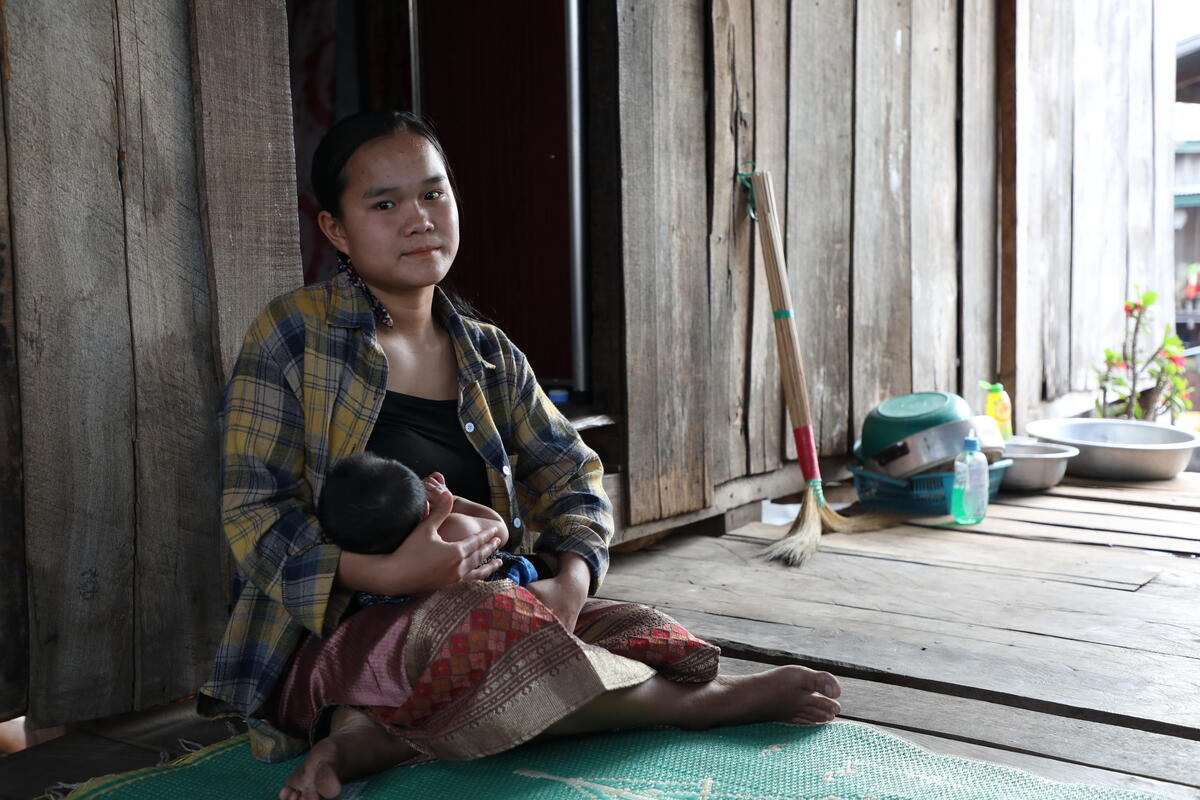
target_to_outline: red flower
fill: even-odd
[[[1168,358],[1172,363],[1178,367],[1185,368],[1186,364],[1186,359],[1182,356],[1172,356]]]
[[[1127,316],[1131,316],[1141,311],[1143,307],[1140,302],[1126,302],[1124,305],[1124,311]]]

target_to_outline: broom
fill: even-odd
[[[760,554],[769,560],[780,560],[790,566],[800,566],[815,552],[823,531],[850,532],[877,530],[895,524],[902,518],[894,514],[875,512],[852,517],[843,516],[829,506],[824,496],[813,430],[808,394],[792,307],[781,236],[770,173],[756,170],[751,176],[751,214],[758,219],[777,344],[787,410],[792,424],[798,459],[806,485],[799,513],[784,538],[764,549]]]

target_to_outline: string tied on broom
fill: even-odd
[[[783,538],[763,550],[761,554],[769,560],[780,560],[791,566],[801,566],[816,550],[823,531],[844,532],[875,530],[897,523],[899,517],[885,513],[873,513],[850,517],[840,514],[829,505],[824,495],[805,377],[792,305],[782,243],[782,236],[769,172],[756,170],[752,162],[747,162],[737,174],[738,180],[749,192],[748,207],[751,218],[757,221],[761,240],[786,404],[796,446],[799,465],[806,483],[799,514]]]

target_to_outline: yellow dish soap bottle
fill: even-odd
[[[988,392],[985,413],[996,421],[1002,435],[1003,439],[1007,440],[1013,436],[1012,419],[1012,407],[1010,398],[1001,383],[991,383],[984,381],[979,381],[980,387]]]

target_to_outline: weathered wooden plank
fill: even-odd
[[[1014,315],[1015,381],[1005,378],[1014,398],[1014,416],[1020,426],[1038,415],[1042,400],[1056,398],[1068,389],[1069,337],[1062,336],[1064,320],[1070,319],[1071,236],[1074,72],[1074,21],[1072,3],[1049,4],[1018,0],[1016,10],[1016,136],[1016,262],[1015,293],[1008,311]]]
[[[910,733],[925,734],[952,740],[968,741],[1003,750],[1019,750],[1044,758],[1072,761],[1094,768],[1132,773],[1144,778],[1195,784],[1196,778],[1194,765],[1200,757],[1200,742],[1032,711],[954,695],[843,677],[842,682],[842,718],[892,727],[901,738],[910,738]],[[722,656],[721,674],[738,675],[754,674],[770,668],[769,664]],[[1195,791],[1180,796],[1196,797]]]
[[[968,529],[931,529],[900,525],[885,531],[824,534],[820,547],[823,552],[907,561],[983,573],[1005,574],[1132,591],[1138,589],[1161,573],[1166,566],[1161,557],[1141,556],[1056,542],[1023,540],[1001,537],[982,539]],[[731,532],[730,536],[749,537],[764,546],[779,537],[778,526],[750,524]]]
[[[1084,499],[1067,495],[1040,493],[1025,495],[1002,493],[993,501],[993,505],[1018,506],[1030,508],[1043,508],[1075,512],[1079,514],[1099,514],[1111,517],[1130,517],[1138,519],[1185,523],[1200,527],[1200,517],[1195,511],[1144,505],[1139,505],[1096,498]],[[1200,537],[1200,531],[1196,531],[1190,538]]]
[[[797,325],[808,384],[813,421],[819,451],[829,453],[849,453],[851,436],[850,351],[852,345],[850,279],[853,257],[852,225],[854,158],[854,9],[851,3],[792,3],[791,29],[789,118],[787,246],[793,305],[797,310]],[[788,423],[785,438],[788,458],[796,457]]]
[[[1025,241],[1019,233],[1018,216],[1019,196],[1024,184],[1018,185],[1018,161],[1017,88],[1019,75],[1023,79],[1024,69],[1018,69],[1018,19],[1021,0],[995,0],[996,48],[996,93],[997,233],[996,237],[998,373],[1013,399],[1013,422],[1015,431],[1026,422],[1027,386],[1018,384],[1018,374],[1028,367],[1018,365],[1018,344],[1026,351],[1020,332],[1025,320],[1019,319],[1018,292],[1020,281],[1018,244]]]
[[[116,5],[119,72],[118,98],[122,127],[125,234],[133,335],[137,408],[135,458],[137,490],[135,673],[135,707],[146,707],[190,694],[205,679],[224,624],[224,582],[220,580],[223,540],[220,533],[218,461],[216,424],[220,363],[212,345],[214,324],[200,224],[191,92],[188,0],[149,3],[144,0],[118,0]]]
[[[1103,347],[1120,348],[1123,326],[1122,304],[1131,286],[1128,279],[1129,133],[1129,4],[1107,0],[1077,0],[1075,7],[1075,70],[1072,270],[1070,294],[1071,345],[1070,354],[1070,388],[1080,390],[1095,386],[1091,367],[1103,359]],[[1048,341],[1062,342],[1060,321],[1054,319],[1045,332]],[[1061,381],[1061,369],[1054,367],[1054,381]]]
[[[912,33],[910,119],[916,134],[911,137],[910,209],[911,245],[911,352],[912,386],[916,390],[958,392],[959,303],[957,210],[958,206],[957,132],[958,56],[958,0],[912,0],[911,15]]]
[[[1200,623],[1192,609],[1170,600],[1076,583],[1059,582],[1011,574],[992,574],[985,581],[971,571],[898,560],[873,559],[827,553],[805,568],[803,586],[795,585],[792,572],[754,558],[761,545],[731,537],[687,536],[667,544],[663,550],[633,555],[621,561],[623,575],[648,577],[669,572],[673,581],[707,584],[718,592],[741,592],[762,602],[788,598],[802,603],[870,610],[866,619],[889,619],[902,626],[915,619],[941,621],[953,625],[969,624],[972,633],[1004,638],[1011,632],[1039,637],[1052,649],[1060,641],[1074,640],[1103,646],[1186,658],[1197,656],[1195,640],[1200,637]],[[713,576],[712,564],[737,565]],[[720,607],[713,605],[700,609],[717,613]]]
[[[17,298],[30,619],[30,719],[40,727],[128,710],[133,691],[134,477],[134,382],[119,169],[121,152],[113,89],[117,74],[112,4],[84,1],[68,3],[18,3],[5,6],[9,76],[6,84],[8,151]],[[63,213],[83,207],[87,213]]]
[[[15,283],[9,203],[8,149],[4,131],[4,104],[0,102],[0,641],[7,643],[0,651],[0,721],[24,714],[27,705],[28,669],[28,610],[26,594],[25,538],[24,530],[21,427],[17,344],[19,332],[16,319]],[[6,81],[0,88],[7,94],[8,89]],[[3,27],[3,17],[0,11],[0,31]]]
[[[1049,490],[1049,494],[1061,497],[1074,497],[1088,499],[1115,500],[1124,504],[1200,511],[1200,489],[1196,489],[1200,473],[1183,473],[1169,481],[1148,482],[1135,484],[1123,484],[1115,482],[1087,481],[1083,479],[1070,479]]]
[[[851,360],[854,366],[852,409],[852,430],[861,430],[861,422],[871,408],[889,397],[913,390],[913,361],[918,355],[913,337],[912,298],[910,151],[911,127],[911,0],[893,2],[859,4],[856,22],[853,267]],[[823,270],[820,280],[826,280],[833,272]]]
[[[998,374],[997,319],[997,207],[998,153],[997,101],[997,19],[996,0],[964,0],[961,23],[962,29],[961,140],[962,156],[960,190],[961,268],[960,288],[961,314],[959,318],[962,384],[961,393],[975,410],[985,408],[985,394],[978,386],[977,379],[995,380]]]
[[[232,0],[193,1],[191,20],[197,165],[205,255],[210,269],[217,342],[225,378],[229,375],[249,324],[272,297],[302,285],[290,92],[286,10],[283,0],[247,4]]]
[[[696,389],[711,383],[708,366],[710,354],[705,186],[704,53],[704,3],[697,0],[667,4],[647,4],[624,0],[618,4],[619,92],[621,119],[627,386],[629,511],[631,523],[668,517],[708,506],[713,495],[705,442],[709,435],[708,392]]]
[[[1082,514],[1075,511],[1002,504],[995,504],[989,507],[989,515],[996,518],[1020,521],[1041,525],[1053,525],[1097,531],[1109,531],[1143,535],[1147,537],[1186,539],[1200,542],[1200,515],[1189,521],[1183,520],[1172,521],[1142,518],[1134,516],[1110,516],[1102,513]]]
[[[1160,280],[1170,281],[1175,274],[1175,238],[1174,219],[1175,149],[1173,132],[1168,121],[1172,119],[1176,94],[1176,40],[1179,32],[1170,25],[1171,16],[1161,3],[1153,5],[1153,65],[1152,69],[1154,132],[1153,140],[1154,162],[1154,255]],[[1174,309],[1164,302],[1157,315],[1161,323],[1168,322],[1174,318]]]
[[[1155,312],[1173,303],[1166,300],[1174,295],[1174,275],[1162,276],[1155,254],[1154,214],[1155,210],[1155,175],[1153,51],[1153,4],[1146,3],[1127,4],[1128,22],[1128,54],[1126,58],[1127,70],[1124,76],[1127,85],[1128,121],[1127,157],[1128,191],[1127,207],[1128,241],[1127,261],[1128,289],[1135,285],[1158,292],[1163,301],[1156,305]],[[1161,334],[1161,322],[1154,333]]]
[[[753,5],[754,121],[754,158],[759,167],[778,175],[775,192],[780,224],[786,224],[788,193],[787,181],[789,90],[789,0],[755,0]],[[785,433],[781,377],[768,287],[765,274],[762,235],[755,235],[750,324],[750,355],[746,375],[747,397],[747,471],[752,474],[770,471],[779,467],[792,437],[789,430]]]
[[[1200,555],[1200,543],[1190,539],[1150,536],[1134,533],[1116,532],[1012,520],[994,514],[970,528],[973,533],[1015,537],[1034,540],[1059,541],[1110,547],[1117,547],[1173,553]],[[911,524],[941,529],[953,523],[928,521],[917,519]]]
[[[924,617],[896,618],[859,607],[826,604],[789,597],[762,597],[756,588],[751,593],[691,583],[674,575],[631,575],[624,564],[640,554],[624,554],[617,559],[618,568],[610,572],[601,591],[602,596],[657,606],[698,636],[718,643],[731,655],[771,661],[782,659],[818,666],[840,674],[958,695],[1165,734],[1197,739],[1200,713],[1192,701],[1199,683],[1193,658],[1156,654],[1013,631],[1004,632]]]
[[[789,77],[788,122],[786,247],[792,296],[818,446],[825,453],[849,453],[851,440],[850,349],[853,168],[854,164],[854,7],[852,3],[792,3],[790,21]]]
[[[754,41],[753,0],[715,0],[712,5],[711,26],[713,81],[710,127],[712,132],[711,203],[708,244],[711,347],[711,400],[710,475],[715,484],[746,474],[750,444],[758,432],[748,429],[748,402],[754,402],[747,377],[760,371],[762,354],[752,347],[752,294],[754,283],[754,231],[748,215],[747,193],[735,178],[741,163],[754,160]]]

